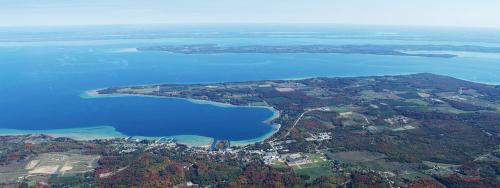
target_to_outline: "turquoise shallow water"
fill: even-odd
[[[247,45],[252,44],[270,45],[303,44],[435,44],[500,46],[500,42],[494,32],[480,31],[455,31],[448,35],[446,31],[432,32],[436,29],[333,27],[283,27],[257,26],[221,27],[215,26],[193,27],[157,27],[143,29],[125,27],[117,31],[106,27],[65,29],[57,32],[53,29],[25,28],[10,29],[0,28],[0,129],[42,130],[106,126],[112,126],[120,133],[130,136],[146,136],[151,137],[181,135],[197,135],[219,139],[248,140],[259,138],[271,132],[274,128],[262,122],[274,114],[270,110],[259,108],[223,108],[206,104],[195,104],[185,100],[136,97],[102,98],[85,99],[79,96],[86,90],[112,86],[159,83],[198,83],[296,78],[320,76],[359,76],[404,74],[426,72],[448,75],[473,81],[500,84],[500,54],[458,53],[459,57],[450,59],[413,57],[342,54],[220,54],[190,55],[159,52],[135,52],[134,48],[154,45],[195,44]]]

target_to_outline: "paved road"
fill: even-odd
[[[324,109],[322,108],[317,108],[313,109],[309,109],[305,111],[296,119],[291,128],[289,128],[287,133],[285,134],[283,138],[286,138],[295,127],[306,113],[313,111],[320,110]]]

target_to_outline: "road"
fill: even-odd
[[[313,111],[319,110],[323,110],[325,108],[316,108],[314,109],[309,109],[303,112],[294,122],[292,126],[292,127],[289,128],[287,132],[284,136],[283,138],[284,138],[288,137],[290,133],[296,126],[306,113]]]

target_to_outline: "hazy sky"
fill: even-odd
[[[77,25],[100,24],[139,24],[162,23],[320,23],[353,24],[411,25],[493,27],[500,28],[500,0],[243,0],[89,0],[0,0],[0,26],[39,25]]]

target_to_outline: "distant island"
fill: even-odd
[[[138,48],[141,51],[163,51],[175,53],[190,54],[207,54],[230,53],[271,53],[275,54],[290,53],[328,53],[351,54],[363,54],[382,55],[405,56],[429,57],[434,58],[453,58],[457,55],[446,53],[446,51],[463,52],[499,53],[500,53],[500,48],[496,47],[470,46],[435,45],[301,45],[279,46],[262,45],[240,46],[224,46],[213,44],[198,44],[196,45],[173,45],[157,46]]]

